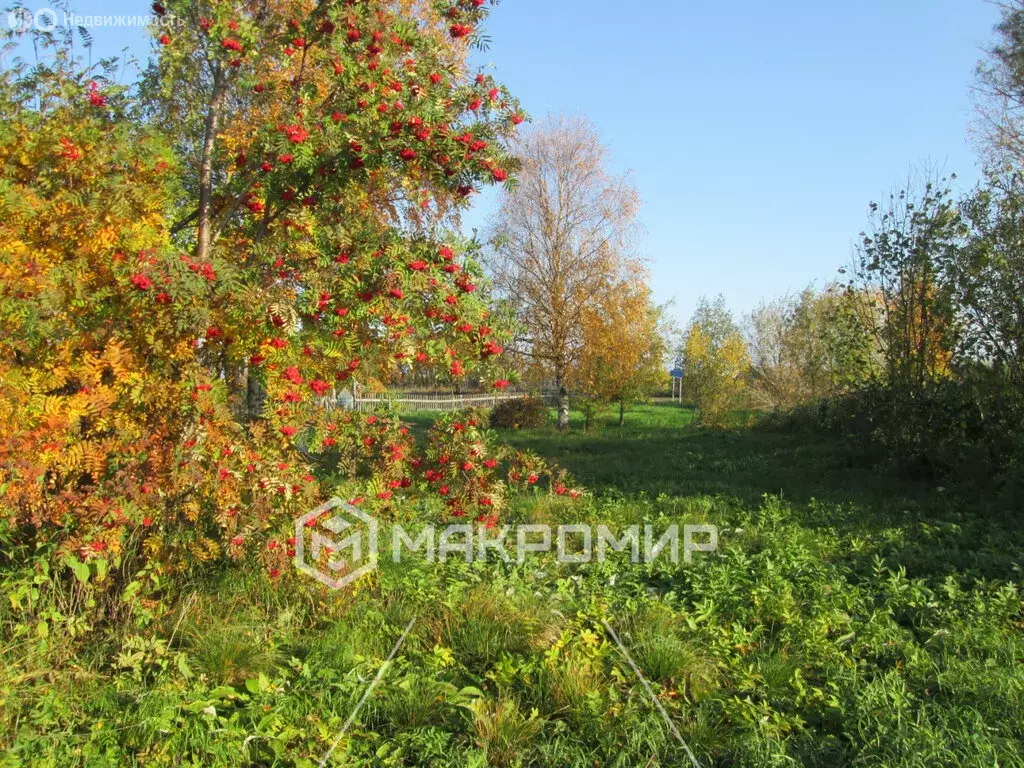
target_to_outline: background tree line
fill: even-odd
[[[518,186],[507,186],[487,235],[487,264],[500,297],[515,316],[519,331],[511,345],[521,378],[535,386],[545,382],[559,391],[558,426],[567,429],[571,394],[587,422],[604,403],[619,403],[620,423],[628,405],[666,387],[669,361],[682,370],[684,394],[700,423],[721,426],[736,409],[760,409],[803,417],[860,439],[866,437],[909,470],[931,476],[960,471],[982,478],[1013,475],[1020,463],[1024,332],[1024,264],[1021,211],[1024,204],[1024,124],[1019,116],[1024,97],[1024,2],[1006,4],[995,44],[978,70],[979,136],[985,162],[984,182],[957,198],[948,179],[923,171],[869,209],[868,221],[851,260],[832,284],[764,302],[738,323],[721,297],[702,300],[682,334],[676,333],[652,298],[644,265],[632,253],[639,197],[627,178],[607,171],[607,154],[591,125],[582,119],[550,118],[516,140],[513,150],[523,163]]]
[[[869,209],[869,220],[849,266],[841,270],[844,278],[817,291],[809,288],[798,295],[765,301],[738,325],[721,299],[700,302],[676,355],[686,393],[704,424],[721,424],[729,411],[739,408],[764,409],[804,417],[852,436],[867,436],[907,469],[930,476],[960,471],[984,478],[1018,471],[1022,444],[1022,340],[1024,333],[1024,253],[1022,249],[1022,187],[1017,172],[988,180],[957,200],[944,179],[912,181]]]
[[[996,43],[978,69],[979,137],[985,163],[983,182],[958,197],[951,189],[953,180],[922,172],[879,203],[873,203],[850,265],[840,270],[841,278],[821,289],[763,302],[739,326],[720,299],[701,302],[674,357],[684,373],[684,389],[704,423],[719,424],[731,408],[762,408],[801,417],[859,439],[865,437],[906,470],[924,476],[959,475],[987,482],[998,477],[1011,491],[1019,486],[1024,448],[1024,154],[1024,127],[1019,114],[1024,101],[1024,2],[1005,5]]]

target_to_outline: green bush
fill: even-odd
[[[785,426],[796,428],[819,426],[839,434],[851,441],[865,441],[908,476],[935,480],[954,476],[959,480],[986,486],[1013,486],[1024,447],[1024,398],[1000,373],[980,367],[962,372],[960,377],[933,382],[919,393],[907,393],[882,385],[870,385],[847,395],[806,405],[791,412],[783,419]]]
[[[491,428],[522,429],[538,428],[547,424],[549,418],[548,407],[542,399],[534,397],[523,397],[504,401],[497,405],[493,410],[490,417],[490,424]]]

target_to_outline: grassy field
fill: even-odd
[[[688,410],[662,403],[635,409],[621,429],[612,423],[563,435],[551,429],[503,433],[501,438],[561,462],[593,494],[575,505],[542,492],[514,499],[509,522],[650,524],[711,523],[720,527],[720,549],[677,564],[665,559],[634,565],[623,552],[603,563],[567,564],[546,555],[522,563],[389,562],[345,592],[332,593],[230,573],[196,583],[176,613],[157,627],[111,627],[86,639],[4,636],[0,677],[0,765],[315,766],[332,747],[328,766],[675,766],[699,765],[1023,766],[1024,757],[1024,621],[1020,590],[1024,537],[1021,526],[981,501],[950,490],[897,480],[876,466],[869,450],[817,435],[745,426],[716,432],[692,426]],[[616,632],[659,700],[655,706],[608,629]],[[428,519],[437,512],[426,502],[414,502],[406,519]],[[19,619],[13,594],[0,617],[8,629]],[[378,673],[382,677],[350,723],[349,718]],[[407,626],[408,637],[389,665],[384,663]],[[409,415],[415,429],[426,428],[430,415]]]

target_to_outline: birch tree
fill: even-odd
[[[625,271],[630,237],[635,232],[638,195],[626,176],[613,174],[608,167],[608,156],[592,125],[584,117],[550,117],[519,137],[513,148],[522,165],[517,185],[505,188],[489,232],[490,250],[489,265],[496,289],[514,310],[522,330],[513,347],[536,372],[553,381],[558,392],[558,427],[566,430],[569,422],[569,374],[579,359],[583,344],[582,323],[585,309],[599,302],[602,294],[613,289]]]

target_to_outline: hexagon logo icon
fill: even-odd
[[[378,524],[374,517],[335,496],[325,503],[295,519],[295,565],[298,570],[311,576],[332,589],[341,589],[376,568]],[[350,555],[343,559],[340,554],[347,551]]]

